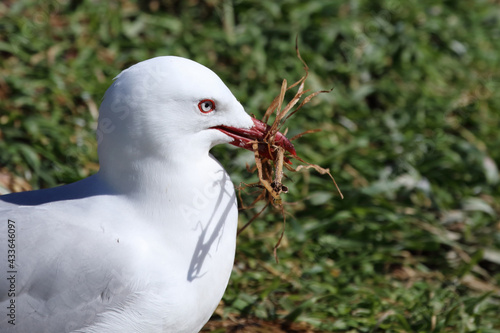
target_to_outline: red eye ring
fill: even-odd
[[[214,101],[210,99],[205,99],[201,101],[200,101],[198,105],[198,107],[201,112],[206,114],[211,112],[215,110],[216,106]]]

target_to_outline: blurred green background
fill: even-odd
[[[301,137],[295,144],[300,157],[331,169],[346,198],[342,201],[328,178],[309,171],[290,175],[289,186],[286,233],[275,262],[272,251],[282,229],[281,216],[270,210],[239,236],[235,268],[224,299],[205,331],[222,332],[500,332],[500,193],[498,165],[500,161],[500,11],[499,1],[423,1],[313,0],[259,1],[243,0],[61,1],[5,0],[0,3],[0,171],[0,191],[49,187],[78,180],[98,171],[94,132],[101,98],[115,75],[136,62],[160,55],[178,55],[196,60],[217,72],[250,113],[261,116],[279,90],[282,78],[294,83],[305,72],[295,54],[295,37],[311,72],[306,87],[315,90],[335,88],[330,94],[321,94],[288,121],[289,137],[309,129],[322,128],[322,132]],[[225,145],[212,150],[230,173],[235,183],[256,181],[244,168],[253,158],[251,153]],[[245,223],[257,210],[242,211],[240,224]],[[245,200],[251,200],[251,191],[246,191]]]

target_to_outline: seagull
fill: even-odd
[[[120,73],[106,92],[100,107],[96,134],[100,167],[96,174],[74,183],[53,188],[0,196],[0,331],[22,333],[42,332],[57,333],[198,332],[209,319],[221,300],[231,273],[235,254],[237,223],[237,207],[234,186],[224,168],[208,151],[217,144],[227,143],[250,150],[254,141],[264,139],[271,127],[248,115],[229,89],[213,71],[191,60],[173,56],[162,56],[138,63]],[[274,141],[288,152],[295,154],[294,146],[278,131]]]

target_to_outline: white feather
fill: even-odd
[[[216,144],[230,142],[231,138],[209,127],[220,125],[250,128],[254,123],[221,80],[210,70],[190,60],[174,57],[159,57],[138,64],[122,72],[107,92],[101,106],[97,134],[99,147],[100,171],[95,175],[76,183],[51,189],[6,195],[0,197],[0,297],[0,332],[83,332],[87,333],[126,332],[197,332],[202,328],[217,306],[225,290],[231,271],[234,258],[237,211],[234,187],[224,169],[207,151]],[[9,235],[7,220],[15,221],[15,268],[9,270],[7,256]],[[198,112],[198,101],[209,98],[215,101],[217,110],[209,114]],[[13,298],[15,302],[15,326],[10,323],[11,317],[7,316]],[[13,285],[9,279],[12,270],[16,271]],[[7,296],[14,285],[15,297]]]

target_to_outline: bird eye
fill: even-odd
[[[215,105],[214,101],[209,99],[207,99],[200,101],[200,103],[198,105],[199,110],[203,113],[209,113],[215,110]]]

